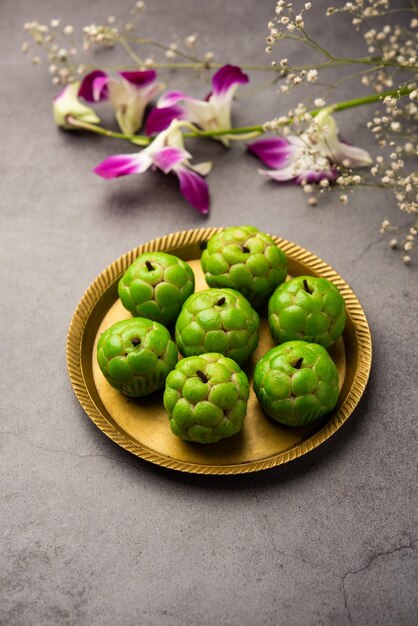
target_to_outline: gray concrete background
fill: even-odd
[[[3,0],[0,9],[2,155],[0,272],[2,277],[1,326],[1,496],[0,624],[8,625],[112,624],[131,625],[336,625],[412,624],[417,610],[416,428],[417,412],[417,267],[406,268],[379,236],[380,221],[399,217],[390,195],[361,193],[346,207],[331,196],[319,208],[308,208],[300,189],[265,183],[254,171],[258,163],[236,146],[229,151],[212,142],[195,145],[196,158],[213,158],[217,164],[210,177],[213,210],[207,220],[194,213],[178,194],[176,180],[155,175],[105,182],[89,172],[108,153],[124,151],[126,146],[107,140],[58,132],[52,123],[50,101],[55,92],[44,67],[34,69],[19,52],[22,21],[60,17],[76,26],[101,20],[115,11],[113,1]],[[342,429],[319,449],[288,465],[260,474],[226,478],[188,476],[161,469],[135,458],[108,440],[86,417],[70,386],[65,365],[65,343],[69,322],[82,293],[101,270],[126,251],[163,233],[205,225],[230,225],[248,222],[305,246],[334,266],[356,291],[369,318],[374,340],[374,362],[370,383],[358,409]],[[143,32],[164,40],[174,31],[187,35],[196,30],[207,35],[219,61],[264,63],[264,28],[274,9],[274,1],[154,1],[155,14],[147,19]],[[243,98],[235,108],[236,125],[266,120],[288,108],[289,101],[266,90],[252,98]],[[327,22],[313,14],[313,31],[342,53],[359,50],[345,23]],[[357,110],[338,117],[346,136],[354,143],[374,149],[364,123],[369,112]],[[348,85],[340,96],[352,95]],[[188,90],[204,91],[191,83]]]

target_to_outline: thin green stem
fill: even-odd
[[[165,51],[173,51],[176,55],[189,60],[202,66],[205,66],[205,61],[200,60],[199,58],[184,52],[181,50],[173,49],[166,45],[156,41],[149,38],[143,38],[131,36],[126,36],[125,39],[131,41],[135,43],[146,45],[151,45]]]
[[[129,135],[112,131],[103,127],[76,119],[72,116],[67,116],[66,121],[70,126],[113,138],[124,139],[141,146],[149,145],[153,139],[142,135]],[[336,112],[380,101],[387,96],[405,96],[412,92],[413,88],[405,87],[400,89],[386,91],[379,94],[374,94],[341,102],[327,107],[331,112]],[[264,125],[254,125],[248,126],[217,130],[196,130],[192,132],[184,133],[184,138],[205,137],[216,137],[228,135],[233,136],[237,136],[242,135],[242,140],[247,139],[249,134],[262,134],[266,132]],[[313,118],[324,108],[317,108],[308,112]],[[296,120],[290,116],[282,125],[288,125]]]
[[[123,139],[131,141],[139,145],[148,145],[152,141],[148,137],[137,135],[129,135],[122,133],[112,131],[95,124],[89,123],[78,119],[70,115],[69,114],[66,118],[67,124],[72,127],[91,132],[101,135],[105,136],[119,139]]]
[[[341,102],[330,106],[331,110],[335,112],[344,110],[355,107],[373,103],[378,102],[389,96],[395,97],[400,96],[406,96],[410,94],[414,88],[404,87],[400,89],[395,89],[386,91],[379,94],[374,94]]]
[[[118,41],[119,41],[122,46],[128,54],[133,61],[139,66],[143,65],[143,61],[142,60],[135,52],[124,37],[119,37]]]

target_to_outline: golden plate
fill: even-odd
[[[162,391],[138,400],[126,397],[111,387],[100,372],[95,356],[98,336],[116,321],[131,317],[118,300],[117,284],[120,277],[139,254],[150,251],[168,251],[189,262],[196,275],[196,290],[207,288],[199,262],[203,243],[222,228],[202,228],[170,234],[142,245],[121,257],[104,270],[91,285],[82,298],[71,321],[67,342],[67,362],[72,386],[83,408],[96,425],[117,444],[136,455],[155,464],[184,472],[208,474],[236,474],[262,470],[288,462],[308,452],[322,443],[340,428],[354,410],[364,391],[370,373],[372,352],[370,330],[361,305],[349,286],[330,266],[308,251],[286,240],[272,236],[288,257],[290,276],[304,275],[321,276],[331,281],[338,287],[346,302],[347,322],[343,335],[330,350],[340,375],[340,394],[338,403],[334,411],[315,424],[300,428],[291,428],[277,424],[263,414],[252,390],[243,429],[239,434],[214,444],[206,445],[185,442],[172,435],[162,401]],[[266,321],[262,319],[259,346],[245,369],[251,380],[254,363],[273,345]]]

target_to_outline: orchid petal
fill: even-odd
[[[348,167],[353,168],[364,167],[370,165],[373,161],[369,153],[365,150],[359,147],[354,146],[343,141],[340,141],[339,149],[334,149],[330,159],[336,163],[340,163]]]
[[[335,181],[338,176],[337,172],[332,168],[318,171],[313,169],[309,170],[309,169],[302,172],[294,179],[297,184],[304,185],[308,183],[317,183],[322,180]]]
[[[180,190],[185,199],[199,212],[206,215],[209,211],[209,192],[207,183],[202,177],[185,167],[178,167],[173,171],[178,175],[180,186]]]
[[[142,87],[147,85],[151,83],[155,80],[157,75],[155,70],[146,70],[142,71],[129,71],[119,72],[118,74],[127,81],[137,87]]]
[[[331,169],[318,171],[313,169],[308,169],[298,172],[295,171],[294,167],[290,166],[277,170],[264,170],[258,169],[259,173],[271,179],[281,183],[286,182],[290,182],[292,181],[298,184],[305,184],[315,182],[319,182],[324,179],[331,181],[333,181],[338,177],[335,171]]]
[[[53,102],[53,114],[55,123],[60,127],[69,130],[75,130],[74,126],[68,123],[67,119],[71,117],[90,124],[96,124],[101,121],[93,109],[87,106],[82,102],[78,98],[80,86],[80,81],[67,85],[55,98]]]
[[[249,82],[249,77],[237,66],[229,65],[225,65],[216,72],[212,78],[213,96],[222,96],[231,90],[231,88],[240,84],[245,84]]]
[[[179,106],[169,106],[171,107],[158,108],[154,108],[147,117],[146,124],[146,134],[151,135],[162,131],[169,127],[172,121],[176,119],[184,119],[185,113],[184,109]]]
[[[146,149],[141,152],[134,154],[123,154],[113,155],[107,158],[98,165],[93,171],[93,172],[106,179],[110,179],[132,174],[137,174],[145,172],[152,164],[152,160]]]
[[[106,73],[100,70],[95,70],[85,76],[82,81],[79,89],[78,96],[81,97],[88,102],[95,102],[97,101],[94,96],[93,89],[94,81],[98,78],[102,78],[107,77]],[[108,95],[105,89],[101,93],[101,100],[106,100]]]
[[[295,149],[284,137],[276,137],[274,138],[267,138],[256,141],[250,144],[248,144],[247,149],[256,156],[266,165],[274,169],[280,169],[284,167],[288,164],[290,158],[294,155]]]
[[[322,109],[315,118],[314,123],[315,129],[313,133],[317,135],[318,147],[320,152],[328,157],[332,162],[341,164],[347,160],[348,167],[363,167],[371,164],[372,160],[369,153],[365,150],[341,141],[339,137],[339,130],[335,120],[330,114],[328,109]]]
[[[94,102],[98,102],[103,101],[108,99],[109,95],[109,91],[108,87],[114,80],[107,76],[98,76],[93,80],[92,87],[92,93]]]
[[[127,104],[119,106],[115,109],[115,115],[119,126],[123,133],[129,135],[133,135],[141,128],[146,107],[146,102],[139,98],[129,101]]]
[[[159,150],[153,154],[152,158],[155,165],[166,174],[172,170],[176,165],[193,157],[188,151],[183,149],[172,147],[164,147]]]
[[[147,93],[147,88],[141,89],[123,79],[121,80],[109,79],[108,83],[109,99],[111,104],[115,111],[116,118],[119,126],[124,134],[134,134],[142,125],[145,110],[149,100]]]
[[[211,172],[213,165],[214,164],[210,161],[206,161],[208,162],[204,162],[197,164],[188,164],[188,168],[194,171],[198,174],[202,176],[206,176]]]
[[[183,100],[185,101],[193,99],[182,92],[178,91],[168,91],[158,100],[157,107],[160,108],[170,107],[178,102]]]

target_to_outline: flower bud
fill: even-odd
[[[82,103],[77,97],[80,85],[80,82],[75,82],[66,86],[53,101],[53,114],[55,123],[60,127],[69,130],[73,130],[76,128],[68,122],[68,118],[72,117],[78,120],[89,123],[96,124],[100,122],[94,110]]]

